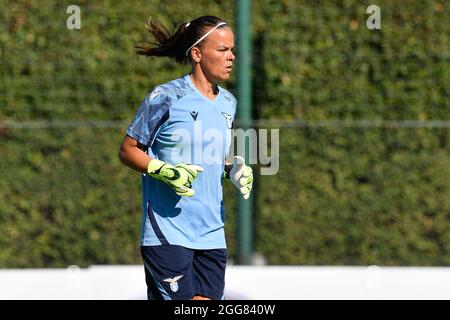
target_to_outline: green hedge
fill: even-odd
[[[66,9],[72,2],[27,0],[5,4],[0,0],[0,122],[98,120],[119,123],[111,127],[76,126],[41,128],[0,128],[0,267],[58,267],[71,265],[140,263],[138,243],[140,232],[140,179],[138,174],[120,164],[117,153],[126,128],[141,100],[154,85],[171,80],[188,71],[163,59],[138,57],[133,52],[133,44],[147,37],[143,26],[148,16],[156,17],[171,26],[206,13],[221,16],[234,27],[234,2],[186,1],[159,2],[155,1],[80,1],[82,24],[80,31],[66,29]],[[280,172],[275,176],[257,176],[254,193],[255,250],[263,254],[271,264],[386,265],[448,265],[450,261],[450,178],[449,132],[447,128],[280,128]],[[380,1],[382,30],[367,30],[366,25],[368,3],[346,0],[331,2],[289,1],[254,1],[253,6],[253,67],[254,117],[262,119],[340,120],[447,120],[449,113],[449,4],[443,1]],[[227,239],[232,257],[235,251],[235,191],[229,183],[225,188],[227,215]],[[234,77],[225,86],[235,92]]]
[[[279,175],[260,177],[256,213],[257,250],[265,254],[271,263],[282,264],[369,265],[373,264],[392,265],[450,265],[450,199],[449,195],[450,185],[449,173],[450,159],[447,148],[432,143],[433,137],[448,139],[448,131],[433,129],[324,129],[311,128],[307,129],[283,129],[280,139],[282,143]]]

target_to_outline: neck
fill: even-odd
[[[218,89],[217,84],[211,81],[206,77],[204,73],[200,71],[192,70],[190,74],[189,75],[193,83],[201,93],[208,97],[215,97],[218,93]]]

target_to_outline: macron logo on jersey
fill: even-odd
[[[198,114],[198,112],[196,111],[191,111],[190,113],[192,117],[194,120],[195,121],[196,121]]]

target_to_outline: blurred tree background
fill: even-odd
[[[255,250],[265,256],[269,264],[326,265],[450,265],[450,150],[449,146],[450,30],[448,1],[376,1],[381,10],[381,30],[369,30],[366,26],[368,2],[351,0],[329,1],[253,1],[253,97],[255,119],[282,120],[289,124],[301,119],[303,125],[280,127],[280,171],[274,176],[256,176],[254,199]],[[143,27],[149,16],[156,18],[171,28],[205,14],[220,16],[234,28],[234,1],[76,1],[0,0],[0,255],[0,267],[63,267],[73,264],[84,266],[95,264],[141,264],[139,250],[141,194],[139,174],[120,164],[117,154],[126,129],[142,99],[155,85],[169,81],[190,71],[164,59],[139,57],[133,51],[134,43],[150,37]],[[232,184],[225,184],[227,242],[232,256],[235,250],[236,193]],[[68,30],[66,8],[73,3],[81,7],[81,30]],[[223,86],[235,93],[235,76]],[[406,126],[404,120],[414,120]]]

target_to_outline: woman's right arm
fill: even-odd
[[[143,151],[143,145],[136,140],[127,135],[126,135],[121,145],[119,152],[119,158],[121,162],[131,168],[140,172],[147,173],[147,169],[150,161],[152,158],[148,156],[148,154]]]

